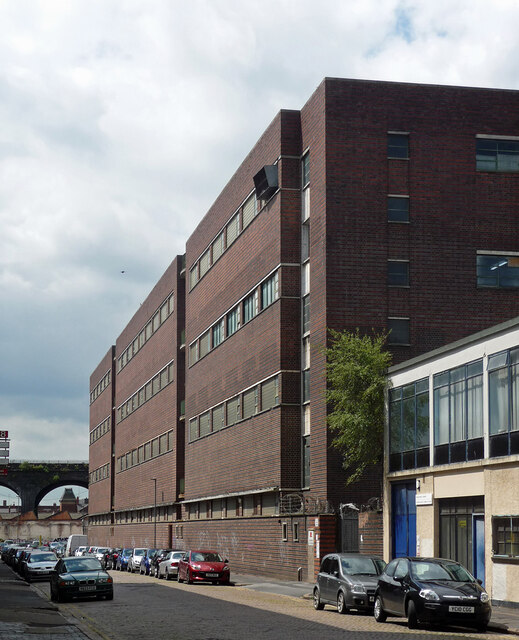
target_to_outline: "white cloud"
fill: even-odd
[[[301,108],[324,76],[519,88],[519,46],[516,35],[519,7],[514,0],[472,0],[424,2],[416,0],[266,0],[261,3],[250,0],[53,0],[7,0],[0,3],[0,262],[1,324],[0,425],[11,430],[14,449],[20,457],[87,457],[88,376],[174,256],[184,250],[185,241],[263,130],[281,108]]]

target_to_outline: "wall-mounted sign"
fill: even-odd
[[[0,438],[4,439],[7,438],[8,438],[8,431],[6,430],[1,430],[0,433]]]
[[[308,529],[308,545],[310,546],[314,546],[314,541],[315,539],[314,534],[314,530],[310,529],[309,531]]]
[[[433,503],[432,497],[432,493],[416,493],[416,496],[415,503],[417,506],[422,505],[432,505]]]

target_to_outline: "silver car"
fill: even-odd
[[[51,573],[56,565],[58,560],[54,552],[35,552],[37,551],[31,553],[24,564],[23,576],[27,582],[31,582],[35,580],[50,580]]]
[[[147,548],[134,548],[132,553],[128,560],[127,570],[132,573],[140,569],[140,564],[146,552]]]
[[[342,614],[352,609],[372,612],[374,604],[374,596],[378,581],[378,577],[385,568],[386,563],[380,557],[349,553],[336,553],[325,556],[322,560],[313,593],[314,608],[321,611],[327,603],[336,607],[338,612]]]
[[[185,556],[184,552],[180,551],[170,551],[166,556],[164,560],[159,563],[158,568],[158,572],[157,577],[160,579],[164,577],[168,580],[172,578],[178,578],[178,562]]]

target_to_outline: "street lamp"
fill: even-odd
[[[156,516],[157,494],[157,478],[153,478],[151,479],[154,483],[154,512],[153,516],[154,522],[154,546],[155,550],[157,548],[156,539],[156,532],[157,520]]]

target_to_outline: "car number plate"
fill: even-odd
[[[220,575],[217,573],[206,573],[206,577],[217,577]]]
[[[374,602],[374,596],[369,596],[369,602]]]
[[[449,612],[454,613],[474,613],[475,610],[474,607],[468,606],[453,605],[449,606]]]
[[[81,586],[79,587],[79,591],[85,592],[88,591],[95,591],[96,588],[95,585],[90,585],[92,586]]]

